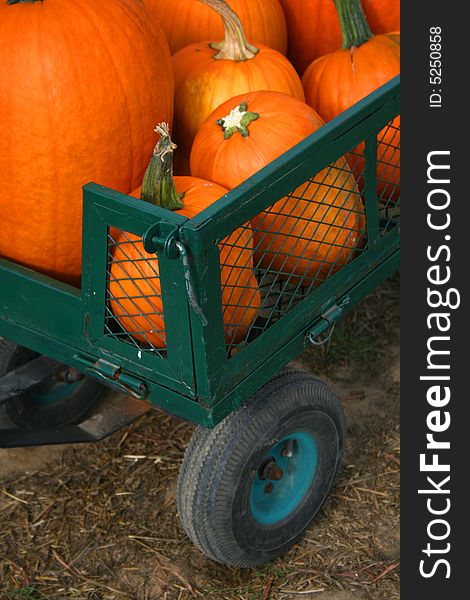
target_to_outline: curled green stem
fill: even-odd
[[[156,126],[155,131],[160,134],[160,138],[154,149],[153,154],[145,173],[142,184],[141,195],[142,200],[173,211],[183,208],[182,197],[176,190],[173,175],[173,152],[176,146],[171,139],[167,123],[161,123]]]

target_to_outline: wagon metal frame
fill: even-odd
[[[98,440],[125,425],[154,406],[202,426],[196,430],[186,451],[178,480],[177,505],[181,523],[188,536],[210,559],[235,566],[258,566],[280,555],[298,540],[326,499],[341,464],[346,428],[341,404],[332,391],[310,373],[288,370],[274,375],[308,344],[328,340],[336,321],[399,267],[399,81],[398,77],[326,125],[191,219],[92,183],[83,187],[83,260],[81,289],[76,288],[0,258],[0,447]],[[99,399],[102,389],[93,379],[126,393]]]
[[[175,415],[207,427],[213,427],[266,382],[284,365],[399,267],[399,213],[385,218],[377,194],[377,134],[399,114],[400,90],[397,77],[310,136],[191,220],[93,183],[83,187],[83,258],[82,287],[78,289],[4,259],[0,259],[0,336],[59,361]],[[365,164],[363,194],[366,218],[367,240],[365,248],[346,265],[308,293],[254,339],[250,339],[231,354],[227,352],[222,316],[219,241],[347,152],[365,141]],[[166,334],[166,350],[150,352],[106,331],[110,227],[143,237],[145,248],[158,252],[158,256]],[[207,324],[202,322],[199,310],[208,317]]]

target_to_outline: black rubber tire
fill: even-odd
[[[13,397],[5,406],[5,411],[12,422],[19,427],[28,429],[41,428],[55,428],[62,427],[83,421],[86,416],[104,391],[105,387],[97,381],[84,377],[70,395],[58,402],[48,406],[40,406],[29,397],[27,392]],[[38,356],[38,354],[27,348],[18,345],[0,337],[0,377]]]
[[[341,463],[346,432],[345,420],[340,402],[328,387],[309,373],[287,369],[267,383],[249,402],[239,407],[213,429],[198,427],[187,449],[178,480],[177,505],[182,527],[193,542],[208,557],[223,564],[240,567],[261,565],[283,554],[299,539],[327,498]],[[318,464],[314,479],[301,503],[280,523],[262,526],[254,519],[249,507],[249,491],[260,461],[268,449],[285,436],[300,428],[315,435],[318,443]]]

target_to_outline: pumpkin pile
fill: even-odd
[[[189,217],[197,214],[400,72],[399,0],[122,0],[0,0],[0,35],[5,48],[0,57],[0,195],[3,211],[0,256],[78,287],[81,271],[81,186],[91,180]],[[220,243],[223,316],[227,344],[243,340],[258,314],[261,303],[257,275],[266,270],[294,285],[314,286],[348,263],[365,238],[365,221],[362,197],[363,144],[340,159],[280,200],[273,198],[273,204]],[[137,236],[114,230],[109,284],[110,308],[122,327],[141,343],[163,349],[166,343],[157,256],[147,254]],[[399,157],[398,118],[379,134],[378,197],[399,197]]]
[[[243,27],[238,17],[224,0],[198,0],[220,15],[223,21],[225,34],[222,42],[210,41],[194,43],[178,51],[173,57],[173,65],[175,80],[175,137],[182,150],[189,155],[192,142],[199,128],[209,115],[223,102],[243,92],[266,90],[284,92],[301,100],[305,99],[301,80],[293,67],[281,53],[271,48],[259,44],[255,46],[247,41]]]
[[[373,35],[359,0],[334,0],[337,9],[343,36],[342,48],[319,58],[309,65],[302,78],[307,102],[328,122],[400,73],[400,32]],[[377,192],[379,197],[399,197],[400,161],[400,153],[394,149],[400,143],[399,134],[400,116],[394,119],[392,127],[386,127],[378,136],[378,147],[377,154],[379,161],[377,176],[378,183]],[[364,159],[356,156],[363,156],[365,144],[360,144],[350,161],[357,179],[362,184],[361,177],[364,167]]]
[[[112,231],[113,243],[109,287],[111,309],[123,328],[135,338],[156,348],[165,348],[166,340],[158,262],[158,257],[146,253],[141,240],[134,235],[119,231]],[[171,141],[168,126],[164,122],[155,129],[161,136],[148,166],[142,185],[132,192],[132,196],[178,213],[189,218],[193,217],[226,194],[228,190],[214,183],[195,177],[173,177],[173,151],[176,147]],[[224,323],[227,343],[236,343],[242,339],[255,318],[260,305],[260,294],[253,269],[253,248],[250,228],[237,229],[219,244],[221,267],[221,281]]]
[[[301,185],[287,197],[280,200],[252,219],[254,235],[255,263],[258,267],[278,273],[279,278],[309,286],[314,281],[320,281],[341,267],[347,262],[363,234],[365,222],[356,182],[345,159],[341,158],[334,164],[316,174],[313,179]],[[191,154],[191,172],[231,189],[238,185],[322,126],[323,122],[316,112],[304,103],[281,93],[258,91],[236,97],[222,104],[202,126],[196,137]],[[210,147],[212,151],[209,156],[206,149]]]
[[[289,58],[301,75],[312,61],[320,57],[331,53],[341,48],[343,33],[335,0],[280,0],[286,16],[289,33]],[[400,2],[396,0],[361,0],[361,4],[373,33],[377,34],[400,31]],[[341,4],[346,7],[353,4],[345,2]]]

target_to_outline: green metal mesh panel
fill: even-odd
[[[141,239],[130,233],[111,228],[108,233],[107,295],[104,328],[105,335],[133,345],[143,352],[151,352],[161,357],[165,356],[166,341],[158,261],[156,255],[147,254],[143,248]]]
[[[372,173],[365,173],[365,142],[361,143],[280,199],[274,198],[271,205],[219,242],[223,317],[227,353],[229,357],[262,333],[343,268],[368,249],[364,188],[366,180],[376,182],[376,202],[380,236],[384,235],[399,223],[399,164],[400,142],[399,116],[377,133],[377,164]],[[151,352],[166,358],[166,340],[161,290],[157,256],[145,254],[140,239],[129,233],[111,229],[109,233],[107,297],[105,323],[105,335],[124,341],[145,352]]]
[[[237,322],[224,319],[228,357],[258,336],[326,281],[368,249],[364,191],[366,179],[376,186],[376,207],[380,232],[382,237],[399,224],[400,214],[400,122],[398,116],[377,133],[377,167],[366,173],[365,146],[364,142],[324,169],[251,220],[244,228],[249,231],[253,250],[253,267],[262,294],[257,319],[249,319],[248,306],[244,314],[239,312]],[[227,331],[236,332],[230,338]],[[227,268],[221,257],[221,266]]]
[[[385,128],[378,135],[377,160],[377,186],[378,206],[382,236],[388,232],[388,231],[398,224],[400,217],[400,117],[396,117],[393,121],[389,122]]]
[[[247,307],[245,312],[238,312],[238,322],[225,322],[228,356],[259,335],[330,277],[364,251],[366,247],[366,225],[363,202],[357,179],[363,177],[364,157],[363,148],[351,151],[346,158],[339,159],[255,217],[244,228],[250,232],[250,239],[253,246],[253,266],[261,294],[261,300],[257,318],[250,320]],[[222,269],[228,266],[221,258]],[[231,337],[227,335],[228,331],[235,332]],[[238,296],[243,295],[239,289]]]

